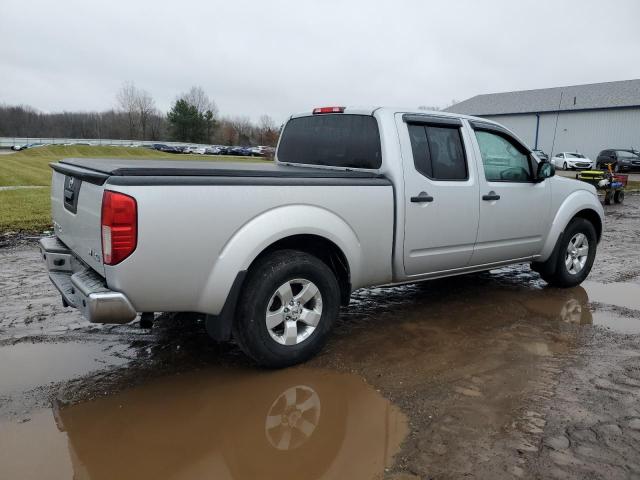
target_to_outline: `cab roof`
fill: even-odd
[[[353,106],[331,107],[320,106],[322,107],[315,107],[307,111],[295,113],[289,117],[289,119],[317,115],[338,114],[369,115],[380,114],[393,115],[399,113],[406,113],[420,115],[433,115],[451,118],[463,118],[469,120],[481,121],[492,124],[500,125],[494,121],[483,118],[437,110],[423,110],[415,108],[384,106]],[[329,111],[322,113],[314,113],[314,110],[325,109],[339,109],[342,111]]]

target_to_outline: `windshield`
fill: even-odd
[[[621,150],[617,150],[619,151],[616,151],[618,158],[625,158],[636,159],[639,157],[638,156],[628,151]]]
[[[338,114],[325,114],[290,119],[284,128],[278,148],[277,157],[280,162],[321,165],[352,168],[378,169],[381,165],[381,150],[379,133],[376,118],[366,115]]]
[[[576,153],[566,153],[565,155],[569,158],[585,158],[582,154]]]

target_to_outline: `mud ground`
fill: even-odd
[[[607,222],[592,274],[581,287],[567,290],[548,288],[528,266],[511,267],[475,275],[408,286],[358,291],[343,311],[329,344],[319,357],[303,366],[276,372],[256,369],[233,344],[218,345],[208,340],[201,320],[190,316],[160,315],[152,330],[142,330],[136,322],[123,326],[89,325],[75,311],[63,308],[46,275],[32,239],[5,239],[0,258],[0,478],[379,478],[640,478],[640,196],[629,196],[623,205],[606,206]]]

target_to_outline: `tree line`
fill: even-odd
[[[270,116],[262,115],[257,123],[245,116],[221,117],[215,103],[206,93],[202,87],[195,86],[178,96],[167,114],[160,111],[151,95],[131,82],[125,82],[115,96],[116,107],[102,112],[71,112],[45,113],[24,105],[15,106],[0,104],[0,137],[107,139],[146,140],[156,141],[169,140],[194,143],[232,145],[276,145],[280,130]]]

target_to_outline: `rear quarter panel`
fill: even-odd
[[[391,282],[391,261],[393,240],[394,210],[392,186],[216,185],[166,185],[162,186],[106,186],[136,198],[138,206],[138,245],[135,252],[119,265],[104,267],[109,288],[125,292],[138,311],[194,311],[213,314],[219,314],[237,272],[247,269],[262,250],[277,240],[296,234],[316,234],[333,241],[343,250],[349,263],[353,288]]]

